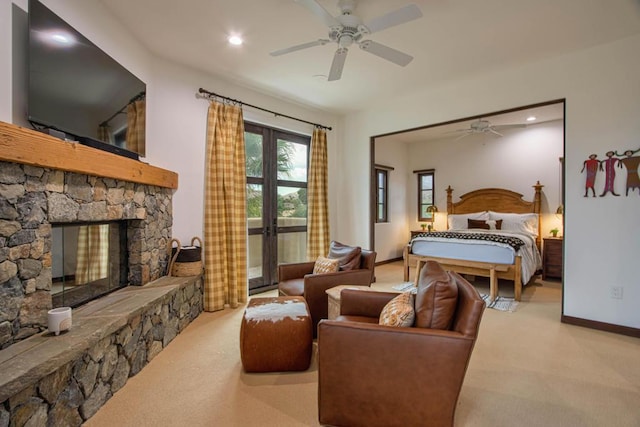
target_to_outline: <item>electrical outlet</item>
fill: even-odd
[[[611,298],[616,299],[623,299],[623,287],[619,286],[612,286],[610,290],[611,292]]]

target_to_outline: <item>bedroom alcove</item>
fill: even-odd
[[[403,260],[403,249],[426,221],[418,221],[418,172],[433,170],[433,204],[438,208],[433,225],[438,232],[446,228],[447,208],[447,186],[453,188],[453,201],[457,202],[462,194],[484,188],[502,188],[520,193],[526,202],[534,199],[534,185],[538,180],[542,185],[540,211],[540,238],[551,237],[550,230],[557,227],[563,236],[563,216],[555,213],[563,201],[563,168],[558,159],[564,157],[564,99],[547,102],[477,115],[436,124],[371,137],[370,242],[382,263]],[[377,205],[376,168],[387,168],[387,221],[377,222]],[[534,121],[526,121],[531,116],[537,117]]]

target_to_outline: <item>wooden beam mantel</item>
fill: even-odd
[[[5,161],[79,173],[174,189],[178,189],[178,174],[174,172],[160,168],[135,160],[73,142],[68,142],[39,132],[0,121],[0,160]]]

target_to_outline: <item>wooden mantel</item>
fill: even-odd
[[[0,160],[10,162],[55,169],[97,176],[174,189],[178,189],[178,174],[174,172],[160,168],[135,160],[73,142],[67,142],[36,131],[0,121]]]

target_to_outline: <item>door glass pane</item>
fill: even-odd
[[[248,228],[261,228],[263,225],[263,186],[259,184],[247,184],[247,214]]]
[[[262,245],[262,234],[255,235],[248,235],[248,278],[250,279],[262,277],[263,254]]]
[[[246,173],[248,177],[263,177],[263,140],[262,135],[253,133],[245,132]]]
[[[277,190],[277,223],[279,227],[290,226],[307,226],[307,188],[299,188],[279,186]]]
[[[308,148],[307,144],[301,144],[279,139],[277,141],[277,180],[286,180],[300,182],[307,182],[307,170]]]
[[[292,233],[278,233],[278,263],[293,263],[306,261],[306,248],[307,232],[294,232]]]

